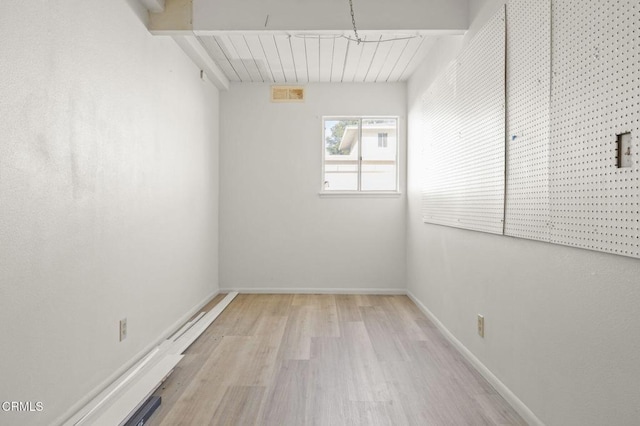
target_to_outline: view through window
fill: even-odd
[[[324,117],[323,153],[323,192],[334,192],[397,191],[398,118],[393,117]]]

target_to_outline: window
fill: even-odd
[[[378,147],[381,148],[387,148],[388,146],[388,133],[378,133]]]
[[[323,122],[323,193],[334,192],[396,192],[398,188],[397,168],[398,134],[398,119],[394,117],[324,117]]]

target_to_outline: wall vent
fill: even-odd
[[[271,102],[304,102],[305,93],[303,87],[299,86],[271,86]]]

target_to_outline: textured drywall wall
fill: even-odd
[[[410,292],[435,315],[454,336],[465,346],[543,422],[549,426],[594,425],[635,425],[640,423],[640,386],[640,323],[636,320],[640,309],[640,260],[543,243],[426,224],[421,221],[420,204],[421,95],[442,66],[455,57],[457,41],[442,39],[408,84],[409,123],[408,154],[407,285]],[[471,24],[472,32],[504,1],[473,1],[471,10],[479,17]],[[476,314],[485,316],[485,339],[476,334]]]
[[[171,39],[151,37],[128,1],[27,2],[8,0],[0,2],[0,309],[0,401],[42,402],[42,411],[13,413],[0,410],[0,424],[52,424],[102,383],[168,332],[184,316],[217,290],[217,180],[218,92],[199,78],[199,72]],[[128,318],[128,339],[118,342],[119,319]]]
[[[306,98],[304,103],[271,103],[269,84],[236,84],[227,92],[221,93],[220,195],[220,288],[263,289],[403,289],[405,264],[404,249],[405,197],[385,198],[320,198],[322,145],[322,115],[396,115],[400,117],[400,176],[404,176],[404,154],[406,97],[405,84],[396,84],[310,84],[306,86]],[[400,188],[404,192],[404,177]]]

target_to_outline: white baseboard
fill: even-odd
[[[56,425],[61,425],[73,417],[91,401],[107,389],[120,377],[149,354],[155,348],[165,340],[181,328],[187,321],[221,292],[221,290],[217,290],[206,297],[204,302],[199,303],[176,321],[161,334],[126,363],[122,366],[75,404],[53,422]]]
[[[224,293],[229,292],[235,292],[247,294],[349,294],[372,295],[407,295],[406,289],[384,288],[300,288],[226,288],[219,290]]]
[[[496,390],[530,426],[544,426],[544,424],[514,393],[491,372],[481,361],[458,340],[439,320],[410,290],[405,293],[436,326],[445,337],[472,365]]]

